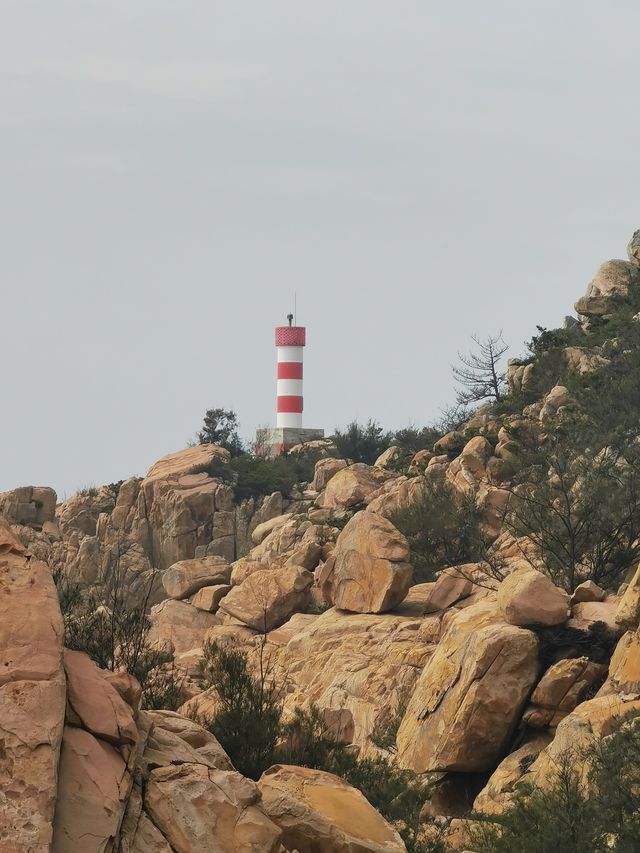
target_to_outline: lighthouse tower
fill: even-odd
[[[293,314],[287,315],[288,325],[275,328],[275,343],[277,354],[277,386],[276,425],[275,429],[259,430],[257,443],[265,456],[271,456],[286,452],[296,445],[324,438],[324,429],[303,429],[303,355],[306,342],[306,327],[293,325]]]

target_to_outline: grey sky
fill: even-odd
[[[53,485],[62,498],[85,484],[109,482],[143,471],[158,457],[185,446],[211,405],[235,408],[245,437],[275,418],[273,326],[283,321],[298,291],[298,321],[308,327],[305,382],[305,425],[330,429],[354,419],[378,418],[388,428],[430,422],[453,397],[450,365],[471,334],[503,330],[515,356],[539,324],[558,326],[602,260],[623,256],[627,239],[640,222],[638,199],[640,7],[637,3],[552,0],[436,3],[419,0],[168,2],[153,0],[0,0],[0,250],[2,402],[0,422],[0,490],[24,484]]]

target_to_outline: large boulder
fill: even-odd
[[[313,582],[313,575],[308,571],[298,566],[286,566],[282,568],[256,572],[250,575],[240,584],[234,587],[221,601],[219,610],[233,617],[254,630],[265,632],[270,631],[283,623],[296,611],[304,611],[310,604],[310,588]]]
[[[627,251],[629,261],[636,266],[640,266],[640,230],[636,230],[633,234],[628,244]]]
[[[489,814],[502,812],[510,803],[517,784],[519,783],[530,764],[551,741],[551,735],[545,732],[540,732],[528,740],[521,746],[509,755],[499,764],[482,790],[477,796],[473,804],[474,811]]]
[[[0,493],[0,514],[6,517],[11,523],[31,527],[40,531],[45,524],[54,520],[57,500],[56,492],[52,488],[27,486],[18,488],[8,492]]]
[[[174,851],[178,853],[197,853],[207,851],[218,853],[237,853],[244,850],[253,853],[275,853],[279,850],[281,831],[260,808],[258,791],[255,784],[234,771],[215,770],[199,764],[183,764],[176,766],[164,766],[152,770],[146,786],[145,811]]]
[[[202,647],[207,630],[222,623],[220,618],[216,615],[194,607],[182,601],[168,599],[153,607],[150,614],[151,626],[148,635],[149,642],[152,646],[172,652],[177,656],[193,649]]]
[[[166,455],[151,466],[146,475],[146,480],[162,479],[207,473],[214,476],[223,472],[230,459],[229,451],[221,447],[210,444],[198,444],[177,452]]]
[[[363,613],[381,613],[397,607],[406,597],[412,578],[412,569],[409,563],[409,547],[406,539],[390,521],[374,512],[360,511],[350,520],[338,536],[334,552],[323,568],[323,580],[325,589],[332,603],[340,609]]]
[[[58,803],[56,808],[53,853],[103,853],[108,850],[112,850],[119,831],[132,781],[125,760],[115,747],[94,737],[83,729],[65,726],[59,773]]]
[[[578,300],[575,305],[575,309],[578,314],[588,317],[606,317],[628,302],[630,289],[640,280],[640,271],[637,264],[622,260],[610,260],[601,265],[588,287],[586,295]]]
[[[341,459],[337,459],[330,457],[319,460],[316,464],[314,471],[314,477],[311,485],[311,489],[318,492],[323,491],[332,477],[340,471],[348,466],[347,460]]]
[[[627,629],[636,629],[640,623],[640,564],[636,569],[632,579],[628,585],[620,600],[616,611],[615,620],[618,626]]]
[[[356,463],[337,471],[329,480],[325,489],[316,501],[317,505],[326,509],[347,509],[363,504],[368,496],[379,487],[389,475],[383,470],[360,463]]]
[[[63,627],[56,589],[50,572],[45,564],[33,558],[20,543],[5,520],[0,517],[0,646],[2,665],[0,669],[0,849],[10,851],[47,850],[51,842],[60,749],[65,713],[65,681],[62,663]]]
[[[197,559],[184,560],[175,563],[164,572],[162,578],[162,584],[168,596],[173,599],[185,599],[204,587],[222,584],[228,584],[231,576],[231,567],[221,556],[210,556]]]
[[[640,631],[628,631],[621,637],[611,658],[609,668],[608,679],[598,695],[606,695],[612,693],[622,693],[627,694],[640,693]]]
[[[462,611],[452,618],[438,647],[419,678],[397,735],[398,757],[401,765],[419,773],[433,771],[485,772],[493,768],[502,755],[537,676],[537,639],[533,632],[501,623],[496,624],[495,605],[480,602]]]
[[[505,620],[510,624],[520,626],[539,624],[549,626],[562,624],[569,619],[569,597],[566,592],[555,586],[547,576],[529,567],[525,567],[507,576],[500,585],[498,592],[498,604]]]
[[[262,799],[262,808],[282,831],[282,843],[287,850],[296,850],[300,853],[405,853],[406,848],[398,833],[371,805],[361,793],[342,779],[323,771],[288,765],[275,765],[263,774],[258,784]]]
[[[524,721],[533,728],[554,727],[581,702],[598,682],[602,683],[607,671],[606,666],[591,661],[585,657],[569,659],[562,659],[553,664],[544,674],[531,696],[531,704],[524,714]]]

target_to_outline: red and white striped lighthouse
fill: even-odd
[[[277,350],[277,413],[276,428],[302,428],[303,397],[303,355],[306,339],[306,327],[289,325],[275,328],[275,343]],[[291,314],[288,318],[291,324]]]

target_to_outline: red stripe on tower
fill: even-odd
[[[277,379],[297,379],[301,380],[303,377],[303,364],[299,362],[279,362],[277,366]]]
[[[277,413],[303,413],[303,397],[295,395],[279,395],[277,398]]]

